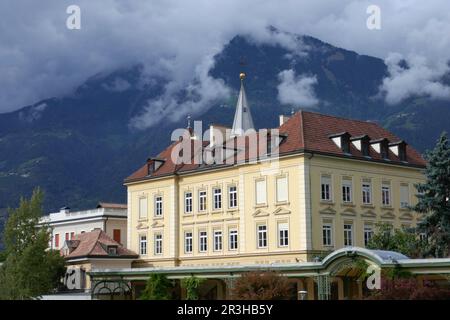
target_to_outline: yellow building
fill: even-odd
[[[425,180],[422,171],[426,164],[418,152],[399,138],[375,123],[340,118],[311,112],[301,111],[289,116],[280,116],[280,127],[268,134],[268,141],[257,135],[258,151],[263,145],[264,153],[255,158],[244,147],[248,147],[254,130],[250,110],[242,83],[232,129],[214,125],[209,130],[210,141],[202,141],[202,135],[189,127],[183,138],[174,142],[155,158],[151,158],[125,181],[128,192],[128,248],[140,255],[133,267],[215,266],[307,262],[330,251],[349,246],[364,247],[373,233],[376,222],[387,222],[396,227],[411,227],[416,225],[418,216],[408,208],[416,202],[414,184]],[[185,139],[192,148],[191,160],[199,153],[205,159],[222,151],[222,158],[234,160],[224,163],[198,163],[186,161],[177,164],[175,155],[182,157],[179,147]],[[276,135],[275,144],[270,145],[271,137]],[[245,157],[239,162],[237,153]]]

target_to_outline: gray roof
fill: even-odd
[[[241,86],[239,95],[236,107],[236,110],[232,129],[231,136],[240,136],[245,134],[249,130],[254,130],[254,126],[249,106],[247,100],[245,91],[243,83],[243,79],[241,79]]]

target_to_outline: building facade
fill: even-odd
[[[365,247],[373,233],[376,223],[384,222],[396,227],[414,227],[419,218],[410,208],[416,201],[414,184],[424,181],[423,170],[426,164],[418,152],[399,138],[375,123],[340,118],[311,112],[301,111],[289,116],[280,116],[280,126],[276,128],[277,138],[273,144],[256,134],[257,145],[266,152],[262,156],[252,157],[245,148],[254,133],[253,123],[242,83],[233,126],[229,132],[222,126],[210,129],[210,141],[200,142],[198,133],[188,127],[189,136],[174,142],[155,158],[151,158],[125,181],[128,194],[128,248],[140,255],[133,267],[195,267],[307,262],[313,261],[316,257],[344,247]],[[238,152],[244,155],[242,161],[199,163],[174,161],[173,154],[178,152],[183,139],[188,139],[194,158],[196,153],[217,155],[221,151],[223,159],[239,159]],[[223,133],[227,143],[231,141],[231,147],[216,137],[216,133]],[[240,137],[244,143],[239,145]]]
[[[101,201],[95,209],[79,211],[72,211],[67,207],[63,208],[58,212],[43,216],[40,222],[41,225],[47,225],[51,230],[51,239],[49,247],[53,249],[59,249],[63,248],[65,241],[74,240],[77,235],[96,230],[102,230],[110,237],[125,247],[127,246],[127,206],[123,204],[103,203]]]

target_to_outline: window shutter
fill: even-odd
[[[256,182],[256,204],[265,204],[266,202],[266,182],[265,180],[261,180]]]
[[[142,218],[147,217],[147,199],[145,198],[140,198],[139,201],[139,217]]]
[[[282,177],[277,179],[277,201],[279,202],[288,201],[288,182],[287,177]]]

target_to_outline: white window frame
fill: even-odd
[[[343,227],[344,233],[343,239],[344,241],[344,246],[353,246],[354,242],[353,236],[354,234],[354,227],[353,223],[344,223]],[[347,226],[350,226],[350,228],[347,228]],[[350,238],[349,236],[350,234]]]
[[[200,230],[199,233],[199,251],[200,253],[204,253],[208,251],[207,230]]]
[[[383,182],[381,187],[382,205],[385,206],[391,206],[392,200],[391,188],[390,184],[384,183]]]
[[[343,203],[352,203],[353,197],[352,192],[353,194],[352,181],[351,179],[343,179],[342,182],[342,199]]]
[[[267,248],[268,246],[268,231],[267,224],[258,224],[257,227],[257,247],[258,249]]]
[[[322,225],[322,245],[328,247],[333,246],[333,224],[329,222],[324,222]],[[324,241],[327,240],[329,241]]]
[[[199,212],[203,212],[207,210],[207,191],[205,190],[199,190],[198,194],[199,196],[199,201],[198,208]]]
[[[219,187],[215,187],[212,189],[213,197],[213,210],[221,210],[222,208],[222,189]]]
[[[155,217],[162,217],[163,215],[163,199],[162,195],[156,195],[155,198],[155,209],[154,213]]]
[[[193,212],[193,195],[191,191],[186,191],[184,194],[184,212],[189,214]]]
[[[281,247],[288,247],[289,245],[289,224],[286,222],[281,222],[283,223],[278,223],[278,246]]]
[[[214,234],[213,235],[214,240],[213,251],[222,251],[223,249],[223,231],[218,229],[213,231]]]
[[[238,206],[237,190],[237,186],[233,185],[228,187],[229,203],[229,208],[232,209],[237,208]]]
[[[157,255],[162,255],[163,251],[163,237],[162,233],[159,232],[154,234],[154,254]]]
[[[366,224],[365,226],[364,224],[363,236],[364,242],[364,246],[367,246],[371,238],[373,237],[374,233],[374,229],[372,225]]]
[[[139,254],[142,255],[147,255],[148,250],[147,236],[148,235],[142,234],[140,235],[139,236]]]
[[[320,200],[323,201],[331,202],[332,200],[332,177],[329,175],[321,175],[321,183],[320,196]]]
[[[184,234],[184,252],[187,254],[189,254],[193,252],[193,232],[191,231],[185,231]]]
[[[230,229],[229,230],[229,250],[237,250],[238,248],[238,232],[237,228],[232,228]]]
[[[361,187],[362,185],[362,203],[368,205],[372,204],[372,183],[367,181],[363,181]]]

